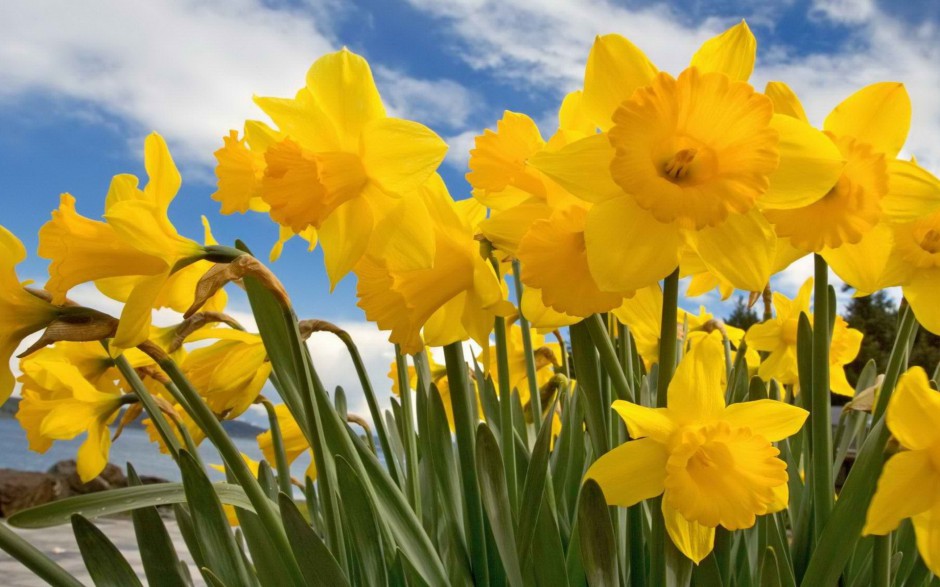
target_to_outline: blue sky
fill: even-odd
[[[264,253],[277,233],[272,223],[260,215],[222,217],[209,195],[214,191],[213,153],[229,129],[240,129],[244,119],[263,117],[251,102],[251,94],[289,96],[302,85],[307,68],[318,56],[345,45],[369,59],[387,107],[395,114],[424,122],[448,141],[452,148],[441,170],[455,198],[465,198],[470,190],[463,177],[474,136],[495,123],[506,109],[529,113],[550,135],[561,96],[580,86],[586,56],[595,34],[622,33],[644,50],[661,69],[678,73],[701,42],[745,17],[758,37],[758,65],[752,81],[759,89],[769,80],[786,80],[801,97],[813,122],[820,123],[828,111],[854,90],[871,82],[892,80],[906,83],[914,105],[914,122],[906,150],[936,174],[940,168],[940,3],[924,0],[879,3],[872,0],[693,0],[669,3],[556,0],[322,0],[94,1],[40,0],[27,3],[2,3],[0,14],[0,220],[35,251],[37,231],[65,190],[76,196],[80,213],[98,217],[111,175],[127,172],[142,175],[142,138],[154,129],[166,138],[183,173],[184,186],[171,209],[171,218],[183,234],[199,238],[199,215],[207,215],[222,243],[241,238]],[[355,304],[354,276],[347,277],[330,296],[320,253],[291,242],[274,268],[292,293],[300,315],[335,320],[360,335],[372,372],[381,377],[392,357],[382,335],[366,324]],[[774,280],[775,287],[791,295],[810,272],[811,264],[804,260]],[[352,386],[351,370],[326,341],[321,346],[325,362],[336,361],[335,381]],[[45,280],[45,262],[34,255],[20,267],[20,277]],[[708,298],[685,302],[692,308],[703,302],[722,317],[728,308]],[[78,292],[84,302],[110,305],[87,288]],[[236,298],[235,311],[245,311],[244,303]]]

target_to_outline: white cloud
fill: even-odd
[[[447,129],[458,129],[463,128],[482,102],[481,97],[461,84],[449,79],[428,80],[410,77],[400,71],[377,65],[374,69],[377,84],[381,90],[389,115],[415,120],[433,127]]]
[[[446,140],[450,148],[445,158],[444,163],[459,171],[467,171],[470,151],[474,146],[476,136],[482,133],[482,130],[469,130],[454,136],[447,137]]]
[[[838,23],[847,24],[859,24],[867,21],[875,14],[876,8],[873,0],[814,0],[809,11],[810,18],[825,19]]]

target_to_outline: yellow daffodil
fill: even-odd
[[[915,366],[901,377],[888,405],[886,416],[888,428],[904,449],[890,458],[885,465],[867,514],[863,535],[884,535],[896,529],[902,520],[910,517],[913,524],[918,550],[925,564],[933,574],[940,575],[940,394],[932,388],[923,369]]]
[[[891,255],[894,235],[891,227],[898,223],[909,222],[940,209],[940,180],[913,162],[896,158],[907,137],[912,117],[910,100],[903,85],[895,82],[881,82],[864,87],[840,103],[825,119],[823,129],[848,162],[839,179],[823,198],[806,206],[785,210],[767,210],[766,214],[778,234],[789,239],[796,248],[821,253],[838,276],[864,294],[901,283],[904,263]],[[767,86],[767,94],[773,99],[777,110],[805,122],[806,117],[797,96],[783,83],[773,82]]]
[[[724,373],[723,350],[719,333],[712,333],[693,348],[680,363],[669,386],[666,408],[649,408],[619,400],[612,406],[624,420],[632,440],[601,456],[586,473],[586,477],[598,481],[610,505],[630,506],[663,493],[662,512],[668,534],[679,550],[697,564],[712,551],[716,526],[734,530],[753,527],[757,516],[780,511],[786,507],[788,499],[786,463],[779,458],[779,451],[771,444],[794,434],[801,428],[808,414],[805,410],[782,402],[763,400],[726,405],[722,377]]]
[[[26,258],[26,251],[21,242],[0,224],[0,403],[5,402],[12,392],[14,385],[14,377],[9,367],[10,359],[18,346],[26,336],[43,329],[58,316],[58,310],[55,306],[25,290],[15,272],[15,266]]]
[[[202,395],[213,412],[227,419],[232,419],[242,414],[256,399],[267,381],[272,369],[271,363],[267,359],[267,353],[259,335],[231,329],[207,329],[190,338],[191,341],[210,339],[217,339],[211,345],[194,349],[182,360],[181,368],[195,389]]]
[[[65,361],[36,361],[24,362],[23,397],[16,417],[26,431],[31,449],[41,452],[48,450],[54,440],[70,440],[87,431],[87,437],[77,452],[77,471],[82,482],[87,482],[98,476],[107,464],[111,443],[108,426],[116,417],[124,402],[121,393],[99,391],[87,381],[77,367]]]
[[[901,275],[900,281],[904,297],[909,303],[919,323],[933,333],[940,333],[940,308],[936,302],[936,296],[940,282],[940,213],[934,213],[909,223],[895,225],[893,231],[894,248],[891,252],[889,265],[899,267],[896,272]]]
[[[523,343],[523,335],[521,327],[517,324],[513,324],[508,328],[507,337],[508,367],[511,390],[518,393],[523,406],[527,406],[531,399],[526,366],[526,355]],[[541,389],[554,375],[554,366],[556,366],[562,351],[559,343],[547,343],[542,335],[532,329],[530,333],[536,370],[536,388]],[[493,345],[483,351],[478,358],[486,373],[490,374],[496,387],[497,393],[501,396],[503,392],[499,385],[499,379],[497,375],[497,349]]]
[[[181,446],[186,446],[183,436],[179,429],[180,425],[187,432],[195,445],[199,446],[206,437],[205,433],[180,404],[171,404],[174,412],[166,414],[172,433]],[[169,454],[170,452],[151,418],[145,418],[142,423],[148,435],[148,439],[159,447],[160,453]],[[148,378],[144,380],[152,394],[165,393],[157,391],[164,385]]]
[[[112,180],[105,204],[105,223],[80,216],[75,209],[75,199],[69,194],[62,195],[59,209],[40,230],[39,255],[50,260],[50,279],[46,286],[56,302],[61,302],[70,287],[93,280],[103,293],[125,303],[112,347],[114,352],[133,347],[148,339],[152,308],[170,307],[183,313],[192,303],[195,284],[211,265],[206,261],[200,261],[174,272],[175,265],[182,260],[205,255],[205,247],[179,234],[169,220],[167,211],[181,184],[181,178],[162,137],[153,132],[145,141],[145,166],[150,180],[142,191],[135,176],[119,175]],[[207,309],[217,309],[224,306],[224,293],[219,292]],[[215,243],[204,219],[207,245]]]
[[[306,451],[311,451],[311,461],[304,475],[315,481],[317,477],[317,471],[311,448],[299,425],[285,404],[279,404],[274,407],[283,441],[285,454],[288,463],[292,463],[302,454]],[[272,433],[268,431],[257,436],[258,445],[268,463],[276,463]]]
[[[387,258],[366,254],[356,266],[358,306],[364,310],[368,319],[377,323],[380,329],[391,331],[389,340],[400,345],[404,353],[411,354],[419,352],[425,345],[440,346],[471,338],[482,346],[486,346],[496,314],[504,315],[512,311],[510,304],[504,300],[499,281],[490,264],[481,257],[479,244],[473,237],[473,216],[483,208],[471,200],[462,206],[455,205],[440,177],[435,175],[421,191],[433,220],[433,235],[436,241],[433,265],[427,269],[399,270]]]
[[[805,206],[822,197],[833,186],[844,164],[838,149],[825,136],[802,121],[774,113],[771,101],[747,84],[756,56],[756,41],[744,22],[705,43],[693,57],[690,66],[675,78],[656,69],[635,45],[617,35],[598,36],[588,58],[584,87],[584,107],[591,121],[604,132],[574,142],[554,152],[542,152],[529,162],[578,197],[592,204],[585,221],[584,237],[589,269],[600,290],[608,292],[634,291],[668,276],[680,263],[684,247],[690,246],[710,270],[737,288],[760,292],[773,272],[776,235],[759,210]]]
[[[345,49],[317,59],[307,74],[306,85],[292,98],[255,98],[256,104],[273,120],[276,130],[256,122],[246,125],[247,146],[230,134],[218,155],[220,188],[215,197],[223,202],[223,210],[240,211],[267,208],[272,219],[295,234],[314,228],[323,250],[328,275],[333,286],[354,267],[370,247],[382,249],[407,269],[430,267],[434,254],[434,240],[427,236],[428,214],[416,190],[435,172],[447,149],[446,144],[428,128],[415,122],[388,117],[366,60]]]
[[[481,223],[483,234],[498,248],[519,259],[522,265],[521,279],[525,285],[539,292],[542,305],[561,315],[584,317],[616,308],[627,293],[604,292],[598,288],[589,270],[584,238],[585,220],[592,203],[578,199],[528,162],[540,153],[556,151],[570,142],[594,134],[594,129],[583,112],[581,91],[566,96],[559,114],[559,130],[548,142],[544,141],[534,121],[524,114],[506,112],[494,131],[488,130],[478,137],[470,158],[467,179],[474,187],[474,197],[494,210],[491,218]],[[556,319],[554,325],[568,325],[572,320]],[[530,292],[530,305],[534,302]]]
[[[792,301],[778,292],[773,293],[774,318],[751,326],[745,338],[749,348],[769,353],[759,367],[758,376],[765,381],[775,379],[783,385],[794,385],[794,391],[799,392],[799,382],[796,350],[799,316],[804,312],[813,324],[813,315],[809,310],[814,280],[809,279],[802,286]],[[830,369],[830,389],[839,395],[854,396],[854,390],[846,378],[844,367],[857,357],[864,333],[849,327],[843,318],[837,315],[832,331],[829,355]]]

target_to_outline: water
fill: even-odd
[[[75,459],[78,448],[84,440],[84,434],[71,441],[56,441],[46,453],[40,454],[29,450],[24,431],[16,420],[0,417],[0,463],[0,467],[29,471],[46,471],[60,460]],[[127,461],[132,463],[139,475],[155,476],[172,481],[181,481],[179,470],[172,458],[160,452],[156,444],[150,442],[145,430],[137,428],[126,428],[121,436],[112,444],[109,461],[125,470]],[[233,439],[239,450],[254,460],[260,460],[262,456],[254,437],[237,437]],[[223,459],[207,439],[199,447],[200,456],[206,464],[221,464]],[[300,456],[292,465],[292,476],[301,480],[311,458],[308,453]],[[210,468],[209,475],[213,481],[225,481],[224,474]]]

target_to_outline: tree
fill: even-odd
[[[734,307],[730,315],[725,319],[725,323],[731,326],[746,330],[753,324],[760,322],[760,319],[753,307],[749,307],[742,296],[737,296]]]

